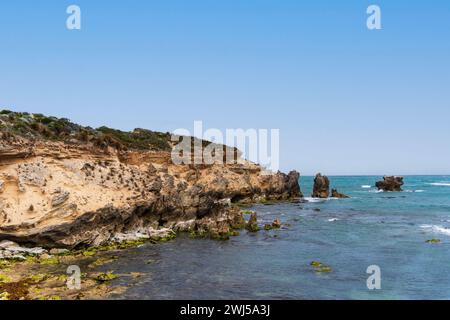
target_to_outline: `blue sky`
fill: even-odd
[[[450,1],[362,1],[240,0],[64,1],[31,1],[18,0],[0,3],[0,107],[67,117],[76,122],[95,127],[103,125],[129,130],[138,126],[167,132],[179,128],[193,129],[193,120],[202,120],[207,128],[279,128],[281,137],[281,166],[283,170],[296,169],[305,174],[320,172],[327,174],[450,174]],[[66,30],[66,8],[71,4],[80,5],[82,12],[82,31]],[[366,9],[371,4],[380,5],[383,30],[371,31],[366,28]]]

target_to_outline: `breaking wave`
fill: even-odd
[[[442,234],[450,236],[450,229],[441,226],[435,225],[422,225],[419,227],[430,232]]]
[[[433,183],[428,183],[428,185],[437,186],[450,186],[450,182],[437,182]]]

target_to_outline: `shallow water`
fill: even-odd
[[[405,178],[404,193],[378,193],[372,186],[381,177],[330,177],[331,184],[341,192],[350,195],[351,199],[333,199],[303,204],[280,204],[268,206],[258,205],[252,209],[258,212],[260,224],[279,218],[288,226],[280,230],[262,231],[254,234],[242,230],[241,235],[228,241],[195,240],[183,235],[173,241],[156,245],[146,245],[121,252],[120,259],[102,268],[120,273],[139,272],[144,274],[131,285],[128,278],[118,278],[112,284],[131,286],[127,292],[113,298],[124,299],[450,299],[450,176],[413,176]],[[366,269],[371,265],[378,265],[381,269],[381,290],[369,291],[366,285],[367,276]],[[325,274],[315,273],[310,264],[315,259],[330,266],[333,272]],[[312,177],[304,177],[301,182],[302,190],[306,195],[312,188]],[[429,244],[425,241],[434,238],[442,239],[442,244]]]

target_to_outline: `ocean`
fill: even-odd
[[[302,177],[301,186],[308,203],[287,203],[272,205],[255,205],[249,209],[257,211],[260,224],[269,223],[278,217],[284,225],[282,229],[250,233],[246,231],[228,241],[190,239],[187,235],[181,235],[176,239],[166,243],[145,245],[119,252],[119,259],[102,268],[118,273],[141,272],[141,276],[133,280],[118,277],[111,285],[130,287],[126,292],[111,298],[116,299],[450,299],[450,176],[406,176],[402,193],[378,192],[373,186],[380,177],[370,176],[330,177],[331,185],[352,198],[319,200],[308,198],[313,186],[313,177]],[[367,268],[374,265],[380,268],[381,290],[369,290],[367,286]],[[311,265],[311,261],[320,261],[333,269],[328,273],[318,273]],[[439,244],[426,243],[432,239],[442,240]]]

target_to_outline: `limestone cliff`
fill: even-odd
[[[23,244],[51,247],[73,247],[100,245],[110,242],[142,237],[158,237],[169,230],[222,235],[242,226],[244,222],[241,212],[233,203],[296,199],[302,196],[298,183],[299,173],[264,175],[261,166],[246,161],[223,165],[174,165],[171,160],[170,135],[139,129],[129,133],[105,128],[94,129],[73,124],[69,120],[30,114],[1,111],[0,116],[0,240],[7,239]]]

